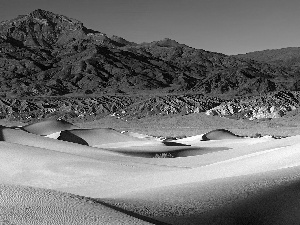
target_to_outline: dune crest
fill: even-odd
[[[56,191],[44,189],[28,187],[16,185],[6,185],[0,184],[0,209],[0,224],[23,224],[21,225],[37,224],[41,225],[46,224],[62,224],[66,225],[83,224],[95,225],[116,224],[154,224],[133,216],[132,213],[121,212],[100,203],[92,199]]]
[[[215,130],[214,130],[204,134],[202,137],[203,142],[204,141],[213,140],[220,140],[229,139],[233,139],[244,138],[233,133],[232,132],[225,129],[217,129]]]
[[[73,142],[77,143],[77,139],[81,139],[85,141],[89,146],[93,146],[105,144],[124,142],[139,142],[143,143],[145,141],[144,140],[124,134],[121,133],[113,129],[109,128],[99,128],[97,129],[80,129],[66,130],[62,131],[59,139],[61,140]]]
[[[63,121],[46,120],[20,128],[0,127],[0,190],[5,195],[0,195],[0,207],[7,217],[0,215],[0,220],[16,223],[21,218],[10,214],[16,210],[21,210],[24,204],[29,207],[27,219],[33,218],[35,211],[39,216],[44,216],[43,205],[53,201],[52,209],[61,213],[62,207],[57,199],[62,199],[63,204],[68,207],[75,203],[80,205],[76,210],[83,210],[70,221],[81,219],[89,220],[85,213],[90,209],[92,214],[96,211],[104,215],[101,219],[95,216],[99,224],[117,224],[120,218],[128,224],[160,224],[197,224],[202,221],[206,224],[248,224],[252,218],[255,224],[297,224],[298,217],[293,217],[293,213],[299,214],[300,204],[298,186],[300,182],[300,135],[282,139],[264,138],[243,138],[223,129],[214,130],[205,134],[171,141],[144,138],[140,135],[129,135],[108,128],[88,129],[81,129]],[[23,200],[15,199],[11,192],[15,192],[23,196]],[[36,200],[40,196],[42,207],[38,210]],[[71,214],[72,208],[67,208],[67,216]],[[267,208],[271,208],[278,213],[268,212]],[[83,196],[78,200],[73,194]],[[54,221],[57,219],[50,215],[49,219]],[[37,194],[30,200],[31,193]],[[40,188],[51,190],[41,192]],[[21,220],[23,225],[28,222]],[[161,157],[155,158],[156,153]],[[50,195],[45,198],[44,193]],[[165,157],[169,154],[173,157]]]
[[[23,126],[22,129],[28,132],[35,134],[44,136],[52,134],[58,132],[62,131],[67,130],[77,129],[78,127],[64,120],[59,120],[51,118],[49,119],[45,119],[45,120],[34,123],[32,123],[28,125]]]

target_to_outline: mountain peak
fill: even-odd
[[[281,89],[292,90],[300,90],[300,79],[295,78],[297,73],[290,73],[282,68],[249,60],[242,60],[220,54],[192,48],[171,39],[167,38],[149,43],[136,44],[116,36],[108,37],[103,33],[84,27],[82,23],[69,17],[38,9],[30,13],[0,24],[0,46],[1,56],[5,60],[2,66],[3,74],[0,89],[0,94],[10,92],[6,96],[10,97],[23,96],[49,96],[70,94],[75,95],[114,93],[124,93],[155,92],[196,92],[232,95],[254,94]]]
[[[40,9],[37,9],[33,11],[29,14],[29,18],[30,17],[34,19],[41,20],[46,20],[50,22],[59,23],[68,23],[72,25],[78,25],[82,26],[83,25],[82,22],[79,21],[68,17],[66,16],[56,14],[52,12]]]
[[[52,16],[56,15],[53,13],[45,10],[39,9],[37,9],[35,10],[29,14],[30,16],[35,18],[42,19],[46,17]]]
[[[1,23],[0,31],[0,35],[4,37],[8,37],[20,42],[27,46],[32,46],[41,47],[52,48],[54,44],[63,45],[67,44],[74,39],[79,39],[84,36],[85,36],[83,23],[77,20],[61,15],[56,14],[42,9],[38,9],[26,15],[17,17],[17,18]]]
[[[164,38],[164,39],[158,41],[154,41],[149,43],[141,43],[141,45],[146,46],[150,46],[167,47],[188,47],[187,45],[178,43],[178,42],[172,39],[168,38]]]
[[[169,38],[165,38],[161,40],[156,42],[156,45],[158,45],[162,47],[171,47],[186,46],[183,44],[181,44],[174,40]]]

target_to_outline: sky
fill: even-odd
[[[180,43],[199,49],[231,55],[269,49],[275,49],[289,47],[300,47],[300,0],[294,0],[0,0],[0,21],[12,19],[20,15],[25,15],[36,9],[41,9],[67,16],[80,21],[87,27],[104,33],[109,36],[115,35],[137,43],[157,41],[166,38],[173,39]]]

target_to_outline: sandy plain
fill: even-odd
[[[80,123],[72,124],[64,121],[48,120],[32,124],[10,124],[6,121],[1,121],[0,164],[0,224],[222,224],[300,224],[300,134],[296,117],[292,117],[269,121],[241,121],[193,114],[184,116],[152,118],[152,122],[144,120],[130,122],[113,118],[91,123]],[[269,136],[250,138],[255,133],[288,136],[276,139]],[[160,136],[177,136],[182,138],[164,139]],[[205,133],[213,131],[213,135],[207,134],[208,139],[203,137]]]

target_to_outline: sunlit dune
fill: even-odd
[[[59,139],[65,141],[76,142],[75,138],[85,140],[88,145],[91,146],[101,145],[104,144],[130,142],[144,142],[144,140],[124,134],[123,134],[112,129],[106,128],[102,128],[104,129],[81,129],[62,131]]]
[[[69,130],[78,128],[78,127],[74,125],[63,120],[61,120],[51,119],[53,118],[49,119],[38,122],[23,126],[22,129],[31,133],[41,135],[49,135],[58,132],[66,130]]]
[[[24,225],[31,224],[87,224],[91,225],[118,224],[154,224],[130,215],[132,213],[121,212],[100,203],[92,199],[61,192],[50,190],[29,187],[10,185],[2,185],[1,183],[0,188],[1,193],[0,198],[1,217],[0,218],[1,224],[20,224]]]
[[[270,171],[252,175],[239,176],[213,180],[202,182],[195,182],[187,184],[174,185],[155,189],[137,192],[113,198],[107,198],[103,200],[112,205],[116,205],[121,208],[170,224],[223,224],[227,225],[238,224],[250,224],[257,225],[278,224],[282,225],[289,224],[298,224],[300,219],[299,201],[300,193],[299,189],[300,185],[299,167],[293,167],[280,170]]]
[[[206,141],[211,140],[217,140],[230,139],[234,139],[243,138],[227,130],[223,129],[216,129],[218,130],[214,130],[207,133],[202,136],[202,140]]]
[[[206,224],[297,224],[300,206],[298,186],[300,179],[300,136],[294,136],[281,139],[267,138],[252,138],[240,137],[229,131],[220,129],[190,137],[170,141],[166,141],[136,134],[122,133],[112,129],[101,128],[97,129],[80,129],[64,122],[47,121],[27,126],[31,129],[1,127],[0,158],[0,187],[2,202],[0,202],[1,210],[5,213],[7,221],[14,223],[19,220],[23,222],[20,216],[15,216],[9,213],[28,208],[27,219],[35,221],[34,212],[41,217],[45,215],[44,206],[50,204],[49,210],[57,210],[62,214],[63,206],[67,207],[66,215],[70,218],[73,212],[70,206],[78,204],[73,210],[82,210],[72,220],[90,221],[85,215],[89,209],[99,223],[104,224],[111,219],[111,224],[117,223],[120,219],[129,224],[157,223],[174,224],[199,224],[199,220]],[[11,197],[14,192],[23,197]],[[49,219],[55,221],[57,217],[49,215]],[[41,203],[36,202],[40,196]],[[97,213],[104,214],[101,218]],[[36,208],[39,203],[41,208]],[[74,194],[82,197],[74,197]]]

